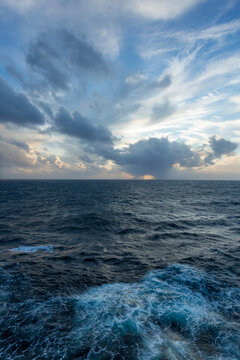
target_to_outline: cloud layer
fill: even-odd
[[[26,56],[26,62],[34,71],[38,73],[54,88],[63,90],[67,90],[69,86],[71,75],[82,77],[87,74],[102,75],[107,75],[108,69],[101,53],[92,45],[88,42],[84,36],[78,38],[72,33],[65,29],[43,32],[39,34],[35,41],[31,42],[28,48]]]
[[[240,24],[238,17],[240,6],[236,1],[213,0],[209,2],[202,0],[145,0],[141,1],[95,0],[86,1],[66,0],[62,1],[32,0],[2,0],[0,4],[0,12],[5,19],[1,24],[0,93],[1,171],[4,167],[4,177],[36,177],[40,176],[79,177],[122,178],[152,176],[159,178],[188,178],[207,177],[207,172],[220,178],[235,176],[240,178],[240,156],[239,152],[240,134],[239,98],[240,84],[239,42]]]
[[[22,126],[27,126],[40,125],[44,123],[44,118],[40,111],[33,105],[31,103],[26,96],[22,93],[16,93],[0,76],[0,123],[11,123]]]
[[[230,141],[223,138],[217,139],[217,137],[216,136],[212,136],[209,140],[210,147],[212,151],[208,152],[204,160],[205,164],[214,164],[214,160],[221,158],[224,155],[231,155],[237,149],[238,145],[237,143],[233,142]]]
[[[88,119],[83,116],[78,112],[75,112],[71,115],[67,110],[62,107],[59,110],[54,119],[55,123],[54,124],[53,130],[57,131],[63,134],[75,137],[79,139],[87,140],[85,141],[90,142],[96,142],[113,143],[113,137],[110,131],[106,127],[99,125],[95,125],[91,123]]]

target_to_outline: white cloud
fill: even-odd
[[[195,5],[204,1],[199,0],[160,0],[162,1],[156,0],[140,0],[142,1],[136,0],[125,0],[123,3],[125,8],[129,10],[142,17],[154,20],[164,19],[164,20],[168,19],[172,19],[182,14],[187,11]]]
[[[187,11],[195,5],[199,3],[202,3],[206,0],[140,0],[142,1],[136,0],[89,0],[87,7],[81,0],[77,3],[70,0],[62,4],[56,0],[52,0],[50,4],[48,0],[1,0],[0,5],[10,8],[21,13],[37,8],[44,7],[48,9],[47,13],[51,15],[54,9],[57,13],[62,8],[68,10],[69,6],[75,7],[75,11],[79,6],[87,8],[90,12],[93,11],[100,13],[106,13],[111,15],[118,16],[123,12],[130,11],[142,17],[154,20],[159,19],[172,19],[182,14]]]
[[[212,52],[222,46],[226,40],[227,36],[237,33],[240,29],[240,20],[235,20],[228,22],[211,26],[197,31],[189,30],[188,31],[184,30],[168,31],[159,30],[155,26],[143,34],[142,40],[142,44],[139,49],[141,56],[145,58],[150,58],[154,56],[166,56],[167,53],[178,52],[184,52],[188,53],[197,44],[201,41],[201,45],[206,43],[211,40],[215,42],[215,45],[212,44],[209,50],[205,50],[211,52]]]
[[[89,0],[88,2],[80,0],[78,1],[69,0],[64,2],[56,0],[0,0],[0,12],[9,9],[22,16],[24,29],[23,34],[24,38],[29,38],[29,26],[31,30],[30,34],[40,28],[47,23],[51,26],[58,26],[62,24],[70,30],[74,30],[76,34],[83,29],[91,41],[103,52],[113,58],[119,55],[122,38],[124,31],[123,23],[125,23],[126,19],[133,16],[150,21],[172,19],[184,13],[197,4],[202,3],[207,0],[141,0]]]
[[[143,74],[135,74],[128,76],[125,80],[126,83],[132,84],[136,84],[141,82],[147,79],[147,76]]]
[[[239,118],[240,116],[240,95],[234,95],[236,96],[231,96],[229,99],[229,101],[232,112],[238,114]]]

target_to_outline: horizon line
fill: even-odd
[[[159,178],[151,179],[138,179],[140,178],[126,179],[116,178],[112,179],[108,179],[94,178],[96,179],[90,178],[83,179],[65,178],[67,179],[61,178],[55,178],[51,179],[47,178],[15,178],[17,179],[11,178],[0,178],[0,181],[145,181],[143,182],[148,181],[146,182],[153,181],[240,181],[240,179],[163,179]]]

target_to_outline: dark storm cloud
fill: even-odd
[[[12,123],[23,126],[34,125],[39,125],[44,123],[44,119],[42,115],[38,109],[30,103],[28,99],[25,95],[21,93],[16,93],[0,76],[0,122],[3,123],[11,122]]]
[[[71,114],[64,108],[60,108],[54,119],[54,126],[53,130],[57,131],[63,134],[75,137],[81,139],[83,139],[89,142],[102,142],[107,144],[111,144],[114,138],[111,133],[106,127],[99,125],[92,124],[88,119],[83,116],[78,112]]]
[[[26,61],[32,69],[41,74],[53,88],[65,90],[68,89],[70,77],[72,73],[79,75],[83,75],[83,73],[105,74],[109,71],[101,53],[83,37],[82,38],[78,38],[73,34],[65,30],[60,30],[58,31],[44,32],[40,33],[37,39],[30,44],[26,57]]]
[[[210,164],[210,165],[214,164],[214,160],[222,157],[222,155],[230,155],[237,149],[238,145],[239,144],[230,141],[223,138],[217,139],[216,136],[213,136],[209,138],[209,144],[212,150],[211,152],[208,152],[204,160],[205,164]]]
[[[117,164],[124,168],[125,171],[135,176],[152,175],[156,177],[165,177],[172,166],[177,164],[183,167],[195,167],[200,166],[201,162],[199,155],[190,149],[186,144],[174,141],[172,142],[167,139],[169,138],[151,138],[147,140],[142,140],[130,145],[122,151],[118,150],[113,150],[111,155],[108,148],[107,153],[102,153],[102,156],[110,158]]]

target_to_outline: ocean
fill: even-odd
[[[235,181],[99,181],[95,180],[83,181],[13,181],[0,181],[0,360],[70,360],[74,359],[101,360],[240,360],[240,182]]]

